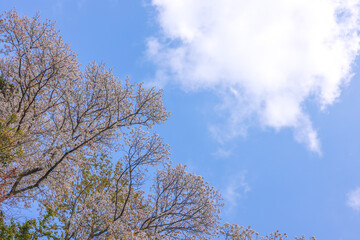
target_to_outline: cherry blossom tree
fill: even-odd
[[[219,234],[220,239],[229,240],[287,240],[289,239],[287,234],[285,233],[281,233],[277,231],[265,236],[260,236],[259,233],[249,227],[245,228],[246,227],[236,224],[232,224],[226,223],[218,228],[220,229]],[[302,236],[293,238],[295,240],[306,240],[306,238],[303,234]],[[313,235],[310,239],[312,240],[316,240],[316,239]]]
[[[53,198],[48,198],[44,205],[56,212],[59,219],[63,239],[183,239],[210,239],[217,235],[217,226],[219,222],[219,208],[222,204],[219,193],[207,184],[202,177],[186,172],[185,167],[181,165],[172,168],[169,163],[162,164],[153,181],[153,185],[150,190],[145,192],[142,187],[146,181],[146,170],[150,167],[163,163],[163,155],[167,154],[167,147],[159,144],[157,135],[149,135],[143,132],[134,132],[123,150],[123,155],[114,167],[111,161],[104,156],[99,159],[89,159],[83,166],[76,179],[72,184],[70,191],[61,195],[55,194]]]
[[[131,236],[140,239],[146,238],[157,239],[163,238],[174,239],[187,236],[209,238],[215,234],[219,214],[220,198],[219,194],[198,176],[186,172],[183,166],[172,168],[164,162],[168,159],[168,148],[157,135],[148,133],[153,125],[164,122],[169,114],[162,105],[162,92],[154,89],[145,89],[142,84],[130,83],[129,79],[119,80],[103,65],[91,63],[81,71],[74,52],[64,42],[51,21],[41,22],[38,14],[34,18],[20,17],[14,10],[1,15],[0,28],[0,75],[13,94],[0,94],[0,113],[5,118],[13,118],[6,125],[17,133],[22,133],[15,146],[23,149],[22,157],[16,157],[6,165],[1,165],[1,171],[5,172],[12,168],[17,170],[3,182],[3,197],[6,201],[15,204],[20,200],[27,202],[38,201],[45,207],[53,210],[59,220],[64,239],[119,238],[127,239]],[[160,164],[166,164],[157,173],[151,196],[146,196],[142,188],[147,168]],[[117,151],[122,153],[115,165],[103,156],[107,153]]]
[[[38,197],[40,193],[48,191],[52,188],[62,188],[65,192],[73,178],[73,169],[83,162],[83,156],[95,156],[102,152],[106,152],[116,150],[117,145],[126,135],[129,128],[136,126],[150,128],[155,124],[165,121],[168,115],[162,103],[161,91],[153,89],[145,89],[142,84],[132,83],[127,79],[121,81],[102,65],[92,63],[86,67],[84,72],[80,71],[76,55],[63,40],[50,21],[41,22],[38,14],[32,19],[25,17],[20,17],[14,10],[1,15],[0,26],[0,75],[14,89],[13,94],[0,95],[0,114],[6,118],[14,115],[16,119],[8,125],[17,132],[23,132],[22,138],[17,144],[23,148],[24,157],[17,161],[13,161],[1,171],[8,169],[16,169],[16,174],[8,180],[4,189],[6,199],[19,199],[25,197]]]
[[[153,187],[154,194],[152,195],[150,205],[152,209],[151,214],[141,225],[141,230],[147,230],[154,236],[160,236],[159,239],[211,239],[215,232],[213,228],[218,225],[219,216],[221,204],[221,198],[219,194],[214,188],[209,186],[202,177],[192,173],[187,173],[184,166],[178,165],[174,168],[168,166],[163,170],[158,171]]]

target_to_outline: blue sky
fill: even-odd
[[[1,2],[1,12],[15,8],[22,15],[33,16],[38,10],[43,19],[48,18],[55,21],[64,39],[78,55],[79,62],[84,66],[92,61],[106,62],[122,80],[128,75],[132,80],[164,88],[164,103],[173,116],[163,125],[156,129],[171,147],[172,162],[185,164],[193,171],[203,176],[222,193],[226,204],[222,212],[222,219],[226,221],[252,227],[259,232],[265,234],[278,229],[292,236],[304,234],[308,236],[315,235],[319,239],[356,240],[360,238],[360,110],[360,74],[358,54],[360,18],[358,1],[337,1],[338,6],[332,0],[306,1],[267,1],[261,0],[241,1],[159,0],[130,1],[116,0],[93,1],[89,0],[62,0],[44,1],[10,0]]]

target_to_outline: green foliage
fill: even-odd
[[[5,79],[1,76],[0,77],[0,91],[3,92],[7,84],[5,83],[7,83]]]
[[[13,160],[18,157],[22,156],[23,151],[22,147],[18,145],[18,143],[22,135],[22,131],[17,131],[14,127],[10,127],[12,123],[16,122],[17,118],[15,114],[11,115],[5,119],[0,118],[0,161],[1,167],[6,167]]]
[[[38,219],[31,219],[21,223],[11,220],[8,224],[5,220],[4,212],[0,211],[0,239],[7,240],[28,240],[47,239],[51,239],[56,240],[61,239],[57,237],[56,224],[52,224],[51,221],[53,218],[53,213],[49,208],[46,214]]]
[[[10,83],[2,76],[0,76],[0,92],[3,96],[4,97],[8,97],[15,93],[16,92],[14,88],[14,85]]]
[[[14,127],[10,127],[17,121],[17,115],[13,113],[13,114],[5,113],[0,110],[0,167],[7,167],[9,163],[17,157],[22,156],[23,149],[17,144],[20,138],[21,138],[22,132]],[[3,76],[0,76],[0,92],[4,98],[14,93],[13,89],[13,85],[8,82]]]

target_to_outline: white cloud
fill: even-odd
[[[348,197],[347,201],[347,205],[354,209],[356,211],[360,211],[360,187],[348,193],[347,197]]]
[[[77,5],[78,9],[84,8],[83,7],[86,3],[87,0],[77,0]]]
[[[159,81],[176,80],[185,90],[211,89],[223,96],[233,123],[240,123],[240,128],[247,119],[255,119],[263,127],[272,127],[276,129],[287,127],[295,129],[295,137],[298,141],[303,142],[312,150],[320,153],[320,145],[317,135],[308,116],[304,110],[305,101],[309,99],[315,101],[323,109],[334,102],[340,94],[341,88],[351,77],[351,66],[359,50],[359,0],[275,0],[271,1],[261,0],[246,1],[242,0],[153,0],[152,3],[158,11],[158,20],[162,30],[162,36],[148,39],[148,55],[157,64]]]
[[[243,171],[236,175],[230,175],[222,194],[224,198],[226,204],[228,208],[228,210],[232,210],[235,206],[236,207],[240,199],[244,197],[246,193],[250,191],[251,189],[249,185],[246,181],[245,179],[246,171]]]
[[[224,148],[220,148],[222,147],[218,148],[215,152],[214,151],[212,155],[216,157],[217,158],[223,158],[223,159],[227,158],[231,155],[231,151]]]

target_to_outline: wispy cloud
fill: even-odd
[[[221,148],[218,148],[214,153],[213,151],[213,156],[215,156],[217,158],[227,158],[231,155],[231,151],[227,149],[223,148],[219,147]]]
[[[55,1],[52,7],[52,12],[55,14],[61,13],[63,10],[63,0],[59,0]]]
[[[158,67],[157,76],[160,81],[175,80],[187,90],[212,89],[224,98],[223,107],[231,116],[229,123],[241,128],[249,118],[262,127],[281,129],[285,127],[294,128],[295,139],[306,144],[312,151],[321,152],[320,142],[304,106],[307,100],[314,101],[323,109],[334,102],[340,94],[341,88],[351,77],[351,66],[359,51],[359,0],[297,0],[293,1],[275,0],[271,1],[257,0],[250,1],[228,0],[221,1],[213,0],[153,0],[152,3],[158,11],[158,21],[162,30],[161,37],[148,38],[148,54]]]
[[[84,8],[83,7],[86,2],[86,0],[77,0],[77,5],[78,9]]]
[[[235,175],[230,175],[228,179],[225,187],[223,190],[223,196],[228,210],[230,210],[237,206],[240,199],[244,197],[251,189],[245,177],[247,172],[243,171]]]
[[[349,206],[356,211],[360,211],[360,187],[354,190],[349,192],[347,195],[347,205]]]
[[[75,3],[78,10],[83,8],[86,5],[87,1],[88,0],[77,0],[73,1],[65,0],[56,0],[53,5],[52,10],[54,14],[58,14],[63,12],[65,8],[74,8],[74,5]],[[117,1],[115,0],[108,0],[111,1]]]

